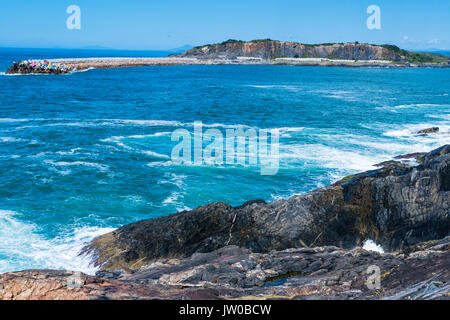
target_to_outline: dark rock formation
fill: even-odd
[[[432,128],[428,128],[420,130],[416,132],[416,135],[425,136],[426,136],[431,133],[438,133],[439,131],[439,127],[430,127]]]
[[[10,273],[0,275],[0,299],[151,299],[325,299],[450,299],[450,237],[419,244],[401,252],[382,254],[357,248],[350,250],[346,250],[330,246],[324,247],[291,249],[266,253],[253,253],[247,249],[229,246],[207,253],[198,253],[185,260],[167,259],[146,265],[135,272],[129,270],[99,271],[95,277],[66,271],[42,270],[33,270]],[[371,288],[367,286],[368,278],[372,273],[368,272],[368,266],[380,268],[380,288]]]
[[[394,157],[394,159],[399,160],[411,159],[415,159],[417,162],[421,162],[422,157],[427,153],[420,152],[416,152],[416,153],[405,154]]]
[[[386,60],[404,63],[439,63],[450,64],[450,58],[436,54],[424,53],[410,52],[391,45],[377,45],[354,43],[338,43],[320,44],[314,45],[264,39],[266,40],[256,40],[247,42],[234,40],[229,40],[222,43],[208,45],[196,47],[180,54],[176,54],[171,56],[184,57],[211,58],[226,58],[230,59],[240,57],[253,57],[265,59],[284,58],[320,58],[354,60]]]
[[[419,166],[392,163],[379,169],[358,174],[342,180],[331,186],[313,191],[306,195],[294,196],[286,200],[278,200],[268,204],[261,200],[251,201],[237,207],[218,202],[164,217],[136,222],[99,237],[83,250],[94,254],[96,264],[107,270],[124,268],[137,269],[153,261],[170,258],[185,258],[200,252],[210,252],[229,245],[235,245],[257,253],[294,248],[330,245],[346,248],[353,248],[369,238],[380,244],[387,250],[401,249],[419,242],[434,239],[441,239],[450,233],[450,145],[446,145],[423,156]]]
[[[69,67],[62,64],[56,64],[48,66],[49,65],[45,65],[40,61],[33,63],[29,61],[24,61],[14,62],[10,68],[6,72],[6,74],[65,74],[74,70]]]

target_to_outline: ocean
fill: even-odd
[[[210,66],[163,66],[94,70],[63,75],[5,75],[4,72],[13,61],[26,58],[49,58],[119,56],[165,56],[167,52],[141,52],[96,50],[24,49],[0,48],[0,175],[0,272],[37,268],[67,269],[91,273],[96,272],[88,257],[78,256],[79,250],[94,237],[131,222],[158,217],[217,201],[238,205],[250,199],[273,200],[307,192],[330,184],[345,176],[366,170],[375,169],[373,165],[401,154],[431,150],[450,142],[450,69],[408,69],[222,65]],[[191,131],[195,121],[201,121],[205,128],[214,128],[224,133],[230,128],[278,129],[279,134],[279,169],[276,175],[261,175],[259,168],[252,165],[175,164],[170,157],[176,143],[170,139],[173,132],[181,128]],[[418,130],[436,126],[440,128],[440,133],[423,136],[413,135]]]

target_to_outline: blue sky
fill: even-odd
[[[301,0],[207,0],[166,0],[162,1],[140,0],[1,0],[0,5],[0,46],[21,47],[65,47],[70,48],[90,46],[98,46],[122,49],[151,50],[175,48],[186,44],[195,45],[218,42],[230,39],[250,40],[264,38],[311,43],[358,41],[378,44],[391,43],[407,49],[441,49],[450,50],[450,0],[444,0],[338,0],[305,1]],[[81,8],[81,30],[69,30],[66,26],[67,13],[65,8],[74,4]],[[374,4],[381,8],[381,30],[370,30],[366,27],[367,7]]]

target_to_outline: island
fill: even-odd
[[[304,66],[374,67],[399,68],[413,67],[420,68],[428,67],[439,68],[450,68],[450,57],[432,53],[414,52],[401,49],[394,45],[377,45],[354,42],[348,43],[305,44],[267,39],[249,41],[233,40],[228,40],[221,43],[204,45],[193,48],[179,54],[172,54],[167,57],[153,58],[120,58],[114,57],[92,58],[74,58],[39,60],[29,60],[14,62],[6,72],[8,74],[63,74],[95,68],[97,69],[127,67],[147,66],[188,65],[281,65]]]

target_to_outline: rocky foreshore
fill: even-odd
[[[358,248],[347,250],[332,246],[290,249],[265,253],[253,253],[249,250],[230,245],[208,253],[197,253],[186,259],[164,259],[144,266],[137,270],[122,269],[111,271],[100,271],[94,276],[68,271],[46,270],[31,270],[0,274],[0,300],[74,300],[115,299],[132,300],[143,299],[181,299],[185,300],[212,299],[236,300],[245,299],[291,299],[295,300],[312,299],[450,299],[450,237],[418,244],[403,251],[383,254]],[[367,286],[369,275],[368,268],[375,266],[380,267],[380,288],[371,288]]]
[[[83,254],[90,253],[100,270],[93,276],[64,271],[44,270],[31,270],[0,275],[0,298],[7,299],[269,299],[450,299],[449,275],[450,271],[450,144],[425,154],[419,153],[399,157],[395,160],[380,164],[381,168],[347,177],[330,186],[313,191],[307,194],[267,203],[261,200],[250,201],[238,207],[219,202],[164,217],[136,222],[99,237],[83,250]],[[380,288],[371,290],[367,285],[368,267],[380,267]],[[362,249],[362,242],[370,238],[385,249],[386,254]],[[415,156],[418,165],[411,165],[401,160]]]

